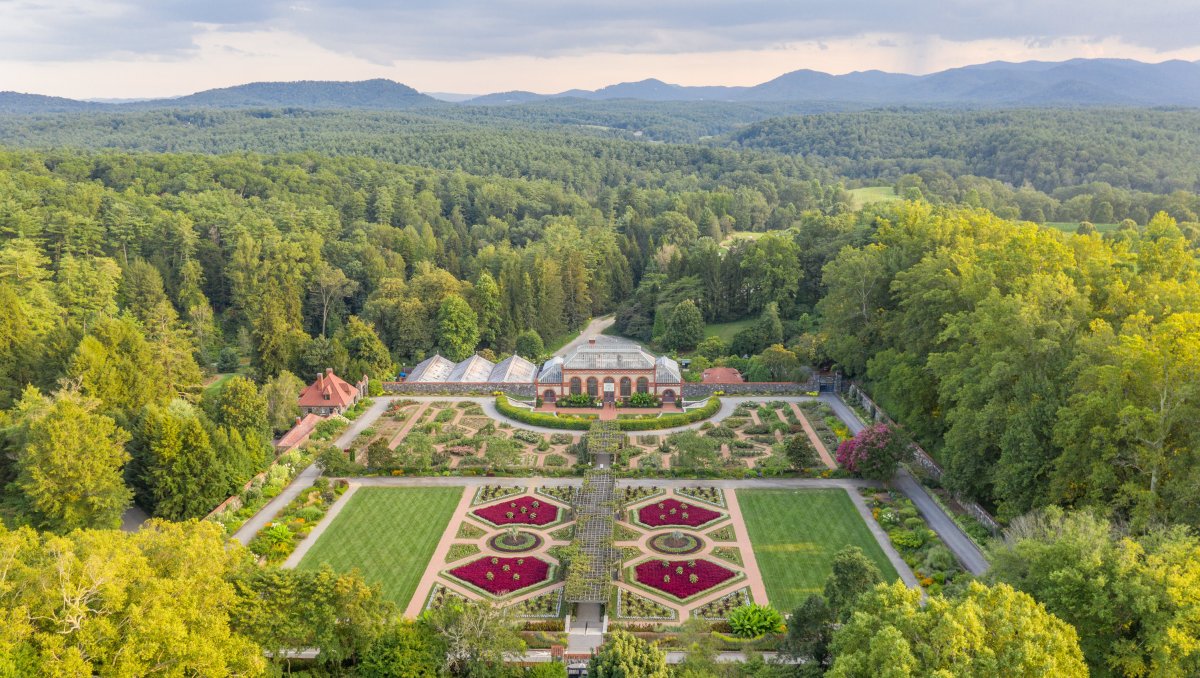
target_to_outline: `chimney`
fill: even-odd
[[[326,374],[328,375],[332,375],[333,373],[332,369],[331,367],[327,367],[325,371]]]
[[[324,380],[324,375],[319,372],[316,377],[316,381],[315,382],[318,388],[323,388]]]
[[[589,338],[588,342],[589,346],[595,346],[596,342],[596,338]]]

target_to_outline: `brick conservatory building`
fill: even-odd
[[[635,344],[620,342],[599,344],[593,339],[567,357],[556,357],[544,364],[535,381],[536,393],[549,402],[569,395],[585,393],[608,402],[627,399],[634,393],[649,393],[661,397],[665,403],[674,402],[681,397],[682,380],[679,363],[665,356],[654,357]]]

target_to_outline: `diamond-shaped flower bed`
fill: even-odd
[[[543,584],[551,578],[553,567],[549,563],[531,556],[522,558],[512,557],[484,557],[448,571],[449,575],[468,584],[474,588],[496,597],[505,597],[518,591]]]
[[[636,583],[682,601],[691,599],[711,589],[717,588],[739,577],[739,573],[707,560],[650,560],[642,562],[633,568]]]
[[[676,526],[699,527],[712,523],[724,517],[723,513],[672,498],[668,498],[644,506],[636,512],[637,522],[652,528],[667,526]]]
[[[557,521],[559,512],[557,507],[542,499],[533,496],[526,495],[510,500],[477,509],[471,512],[477,517],[493,525],[500,526],[516,524],[540,526],[548,525]]]

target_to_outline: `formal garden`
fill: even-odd
[[[732,612],[752,602],[788,611],[810,593],[817,592],[830,573],[833,555],[848,545],[858,546],[890,580],[897,574],[845,490],[727,490],[699,483],[664,487],[645,483],[617,487],[616,502],[620,507],[611,538],[614,578],[607,601],[611,624],[636,630],[671,630],[693,616],[723,624]],[[310,569],[328,561],[338,571],[357,569],[411,616],[456,599],[486,600],[510,608],[529,633],[559,633],[571,607],[564,594],[572,562],[577,515],[572,503],[580,493],[578,483],[519,485],[510,480],[468,487],[408,488],[360,487],[299,564]],[[925,552],[920,565],[939,557]]]

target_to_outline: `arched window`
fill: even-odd
[[[587,391],[588,395],[594,397],[598,396],[598,380],[594,377],[588,377],[587,382]]]
[[[620,396],[627,397],[631,395],[631,380],[627,377],[622,377],[620,381]]]
[[[573,396],[581,393],[581,381],[579,377],[572,377],[570,381],[570,392]]]
[[[637,380],[637,393],[648,393],[649,389],[649,385],[647,377],[639,377]]]
[[[663,392],[662,397],[663,402],[674,402],[675,398],[675,393],[672,389],[668,389]]]

